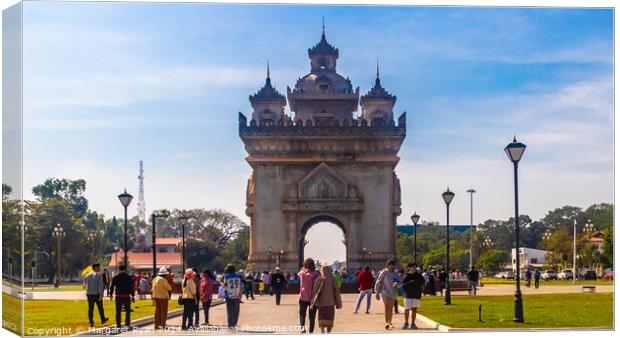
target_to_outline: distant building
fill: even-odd
[[[182,277],[182,237],[176,237],[174,238],[156,238],[156,245],[157,249],[156,262],[157,269],[164,267],[170,269],[173,273],[176,279]],[[138,245],[128,252],[129,269],[134,272],[140,272],[152,273],[153,269],[153,257],[151,248],[144,245]],[[109,255],[110,259],[108,265],[108,269],[112,271],[116,271],[117,264],[123,264],[124,254],[122,248],[118,252]]]
[[[519,251],[520,265],[521,270],[524,270],[528,268],[533,268],[542,269],[546,262],[548,251],[530,248],[521,247]],[[515,248],[512,248],[511,253],[511,262],[512,270],[516,272],[516,252]]]

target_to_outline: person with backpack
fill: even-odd
[[[235,268],[232,264],[228,264],[225,269],[225,273],[223,277],[224,298],[226,303],[227,319],[228,329],[236,329],[238,323],[240,308],[240,301],[243,293],[242,286],[242,277],[237,273]]]
[[[391,259],[386,264],[384,269],[380,272],[375,285],[375,292],[377,300],[383,299],[385,315],[385,329],[388,330],[395,328],[392,323],[394,303],[396,300],[396,295],[394,291],[394,288],[400,287],[401,281],[400,275],[396,270],[396,264],[395,260]]]
[[[417,313],[417,309],[420,305],[425,280],[415,264],[408,264],[402,284],[404,295],[403,303],[405,310],[404,309],[405,323],[402,329],[417,329],[415,322]],[[409,325],[409,313],[411,313],[411,325]]]

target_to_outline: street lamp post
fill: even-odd
[[[576,239],[577,225],[577,220],[575,219],[573,223],[573,257],[572,276],[573,284],[577,283],[576,282],[576,267],[577,247]]]
[[[417,225],[420,219],[420,217],[415,211],[414,213],[411,217],[414,227],[414,262],[417,266],[418,263],[417,256],[417,231],[418,233]]]
[[[57,277],[59,281],[63,281],[62,275],[61,272],[61,239],[65,236],[65,232],[59,223],[57,223],[56,227],[53,228],[52,237],[56,238],[57,244],[56,252],[57,260]]]
[[[128,224],[127,209],[133,198],[132,194],[127,193],[126,188],[123,193],[118,195],[118,199],[124,208],[124,242],[123,247],[124,253],[124,257],[123,259],[125,267],[128,268],[128,239],[127,228]]]
[[[446,231],[446,286],[444,304],[449,305],[451,304],[450,283],[449,285],[450,275],[450,243],[449,232],[450,228],[449,217],[449,206],[455,194],[448,189],[441,195],[446,205],[447,216]]]
[[[182,227],[182,269],[183,273],[185,273],[186,259],[186,245],[185,240],[186,236],[185,227],[189,219],[185,216],[180,216],[178,219]]]
[[[272,247],[269,247],[268,250],[268,271],[271,272],[271,261],[272,251]]]
[[[504,148],[505,152],[513,164],[514,170],[514,185],[515,207],[515,244],[517,257],[516,262],[516,275],[515,273],[516,290],[514,296],[514,316],[513,321],[518,322],[524,322],[522,296],[520,289],[520,273],[519,250],[519,221],[518,198],[518,164],[525,150],[526,145],[516,141],[516,134],[513,141]]]
[[[153,259],[152,263],[153,271],[153,276],[156,276],[157,274],[156,257],[157,253],[156,240],[156,219],[159,218],[165,218],[169,216],[169,213],[165,210],[159,210],[161,211],[156,211],[152,213],[151,217],[152,223],[152,253]]]
[[[473,233],[474,229],[473,220],[473,194],[477,192],[473,189],[470,189],[466,191],[470,194],[470,246],[469,259],[469,263],[470,269],[473,265]]]
[[[277,259],[277,264],[275,265],[280,266],[281,264],[281,256],[282,256],[284,252],[285,251],[281,250],[278,252]]]

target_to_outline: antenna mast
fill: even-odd
[[[145,211],[144,189],[144,177],[143,162],[141,159],[139,162],[139,177],[138,175],[139,183],[139,197],[137,206],[138,208],[138,217],[140,222],[145,222],[145,217],[146,209]]]

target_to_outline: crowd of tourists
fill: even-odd
[[[322,266],[318,270],[313,258],[307,258],[299,272],[284,274],[278,266],[272,271],[261,272],[237,270],[230,263],[222,274],[205,270],[200,272],[195,268],[187,269],[184,273],[177,302],[183,309],[182,313],[181,330],[188,330],[210,325],[209,312],[214,296],[224,301],[226,307],[227,327],[233,329],[237,328],[243,295],[248,300],[260,296],[274,296],[276,307],[281,304],[283,294],[289,284],[299,284],[298,307],[300,331],[313,333],[317,322],[322,333],[332,332],[337,308],[342,309],[341,287],[344,280],[355,283],[359,292],[354,311],[357,315],[364,303],[366,314],[370,313],[373,293],[377,301],[383,302],[385,329],[393,330],[393,315],[399,313],[398,297],[403,296],[404,318],[403,329],[417,329],[415,319],[423,295],[435,295],[446,287],[445,283],[448,275],[445,271],[432,268],[421,269],[414,264],[409,264],[406,269],[397,269],[396,260],[389,260],[381,271],[372,271],[369,266],[360,267],[355,276],[347,276],[346,271],[332,270],[331,266]],[[174,276],[168,268],[161,268],[156,276],[144,273],[129,274],[125,266],[120,265],[116,274],[111,279],[106,271],[102,272],[100,264],[92,264],[92,271],[84,277],[88,306],[88,318],[90,326],[94,326],[94,308],[97,307],[102,325],[110,320],[104,315],[103,300],[105,290],[110,299],[115,299],[116,321],[117,329],[122,327],[122,313],[125,312],[124,323],[127,329],[131,328],[131,307],[136,294],[144,299],[149,294],[154,302],[154,329],[163,329],[167,327],[168,309],[169,302],[172,297]],[[463,274],[453,271],[449,279],[467,278],[470,294],[475,295],[481,274],[473,266],[470,271]],[[201,311],[204,321],[200,323]]]

